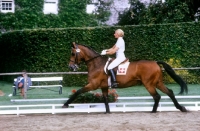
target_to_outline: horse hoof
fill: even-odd
[[[187,110],[183,105],[181,111],[183,112],[187,112]]]
[[[68,106],[63,105],[62,108],[68,108]]]
[[[151,113],[156,113],[158,111],[156,110],[152,110]]]

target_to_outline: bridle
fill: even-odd
[[[70,59],[71,63],[72,61],[77,68],[78,66],[78,56],[81,50],[79,49],[77,43],[75,47],[76,48],[75,51],[76,49],[75,57],[75,61],[74,61]],[[102,56],[100,54],[86,61],[85,62],[86,64],[98,57]]]
[[[78,65],[78,56],[80,52],[80,48],[79,50],[77,43],[76,46],[76,50],[75,57],[75,61],[74,61],[70,59],[70,61],[74,63],[76,65]]]

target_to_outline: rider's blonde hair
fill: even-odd
[[[120,37],[123,37],[124,35],[124,31],[120,29],[117,29],[116,32]]]

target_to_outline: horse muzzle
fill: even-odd
[[[74,64],[75,65],[69,65],[70,70],[75,71],[79,70],[78,69],[78,65]]]

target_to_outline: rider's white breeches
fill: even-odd
[[[117,58],[113,61],[112,62],[108,67],[107,69],[109,70],[115,68],[117,66],[127,58],[124,57],[119,57]]]

